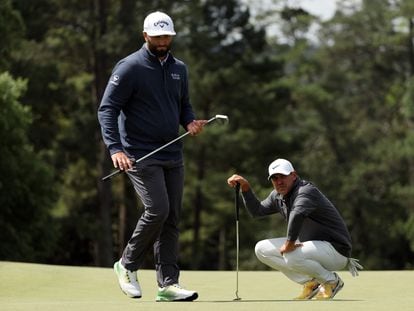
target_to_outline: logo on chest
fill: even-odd
[[[171,78],[174,80],[180,80],[181,78],[179,74],[175,73],[171,73]]]

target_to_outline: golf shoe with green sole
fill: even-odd
[[[160,288],[158,290],[158,295],[157,293],[156,301],[160,302],[177,301],[192,301],[198,298],[198,293],[194,291],[190,291],[183,288],[177,284],[175,284]]]
[[[125,268],[121,263],[121,260],[118,261],[114,263],[114,270],[118,278],[120,288],[128,297],[135,298],[141,298],[142,294],[140,286],[137,277],[137,271],[130,271]]]

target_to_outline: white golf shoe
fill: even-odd
[[[198,298],[198,293],[194,291],[190,291],[183,288],[177,284],[175,284],[164,287],[158,289],[158,294],[155,301],[192,301]]]
[[[140,286],[138,282],[137,275],[137,271],[130,271],[125,268],[121,263],[121,260],[118,261],[114,263],[114,270],[118,278],[119,284],[121,289],[128,297],[135,298],[141,298],[142,295]]]

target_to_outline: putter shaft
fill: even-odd
[[[238,294],[239,280],[239,208],[240,210],[239,203],[239,199],[240,185],[238,182],[235,187],[235,202],[236,222],[236,289],[235,293],[236,297],[234,300],[241,300],[241,299]]]

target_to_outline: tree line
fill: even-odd
[[[96,112],[112,68],[118,60],[142,46],[142,21],[150,11],[163,10],[173,17],[177,34],[173,43],[173,54],[186,62],[189,68],[191,100],[198,118],[207,119],[217,114],[227,114],[230,120],[229,125],[210,124],[199,136],[185,138],[184,144],[186,177],[181,228],[181,265],[183,269],[232,269],[235,264],[234,191],[226,185],[226,178],[236,172],[248,178],[258,196],[264,198],[272,188],[266,178],[268,164],[278,156],[290,159],[301,177],[312,181],[332,200],[344,217],[353,238],[353,253],[367,269],[412,269],[414,256],[414,136],[413,132],[414,64],[413,26],[414,6],[409,0],[341,1],[334,16],[325,22],[303,9],[286,6],[284,2],[275,0],[275,9],[266,10],[250,6],[239,0],[176,1],[90,0],[40,0],[31,2],[22,0],[1,0],[0,5],[0,155],[0,260],[14,260],[58,264],[109,266],[118,258],[143,209],[126,177],[121,175],[106,183],[100,179],[113,170],[109,155],[102,142]],[[256,220],[242,210],[240,221],[240,265],[242,269],[265,269],[254,257],[254,244],[260,239],[285,235],[286,226],[279,216]],[[272,24],[278,27],[277,33],[267,31]],[[152,268],[151,254],[145,267]],[[318,30],[310,37],[310,32],[316,25]]]

